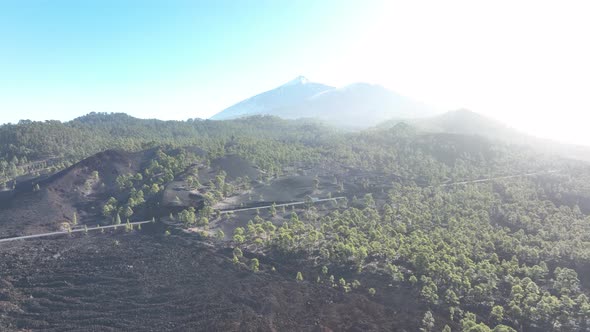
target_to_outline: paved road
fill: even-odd
[[[533,176],[537,175],[555,173],[559,171],[555,170],[552,170],[550,171],[546,171],[527,173],[520,174],[514,175],[502,176],[490,178],[481,179],[465,181],[454,182],[452,183],[441,184],[429,186],[430,187],[439,187],[459,185],[465,184],[476,183],[486,182],[503,179],[507,179],[521,177]]]
[[[0,239],[0,243],[35,238],[46,237],[58,235],[61,235],[79,232],[90,231],[120,227],[121,228],[125,227],[125,224],[121,224],[119,225],[113,225],[90,227],[86,229],[82,227],[72,229],[70,232],[66,231],[60,231],[45,233],[21,236],[8,238],[4,238]],[[273,205],[267,205],[269,206],[264,206],[249,208],[245,208],[230,210],[220,211],[221,214],[233,212],[237,212],[251,210],[269,208]],[[294,202],[274,205],[277,207],[297,205],[305,204],[307,202],[301,201],[303,202]],[[335,197],[333,198],[321,199],[317,199],[313,200],[313,203],[320,202],[338,200],[346,197]],[[131,222],[130,224],[134,226],[149,223],[153,221],[150,220],[146,221]]]
[[[266,206],[261,206],[255,207],[243,208],[228,210],[219,210],[220,215],[221,214],[225,214],[233,212],[239,212],[251,210],[270,208],[273,205],[268,205]],[[306,203],[305,201],[298,201],[300,202],[295,202],[279,204],[276,204],[275,207],[291,206],[307,204]],[[315,199],[311,202],[313,203],[337,200],[347,198],[343,196],[339,197],[337,197],[322,199]]]
[[[513,175],[465,181],[461,181],[450,183],[435,185],[428,187],[438,187],[451,186],[474,183],[481,183],[496,180],[532,176],[559,172],[555,170],[548,171],[536,172]],[[71,230],[71,232],[66,231],[62,231],[38,234],[7,238],[0,239],[0,243],[33,238],[45,237],[85,231],[85,228],[76,228]],[[270,208],[273,205],[266,205],[268,206],[263,206],[225,210],[219,210],[220,215],[234,212],[239,212],[260,209]],[[113,225],[93,227],[86,229],[89,231],[121,227],[125,227],[124,223],[119,225]],[[304,201],[276,204],[275,207],[292,206],[306,204],[305,200]],[[321,199],[313,199],[313,203],[337,200],[347,198],[341,195],[341,197],[337,197]],[[142,221],[130,223],[132,225],[139,225],[151,222],[151,219],[147,221]]]
[[[64,231],[60,231],[45,233],[30,235],[21,236],[8,238],[4,238],[0,239],[0,243],[33,238],[45,237],[57,235],[70,234],[68,233],[82,232],[86,231],[84,228],[77,228],[70,231],[72,232]],[[124,228],[126,224],[122,224],[118,225],[109,225],[105,226],[89,227],[87,231],[99,230],[119,227],[120,228]],[[149,220],[147,221],[131,222],[130,224],[134,226],[149,223],[153,221]]]

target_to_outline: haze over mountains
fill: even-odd
[[[465,109],[460,109],[446,112],[429,117],[413,119],[400,119],[396,118],[381,123],[376,127],[381,128],[387,128],[392,127],[401,122],[407,123],[420,130],[425,132],[444,133],[481,136],[496,140],[512,143],[524,144],[529,143],[534,138],[516,130],[501,122],[475,112]]]
[[[336,119],[341,109],[358,110],[371,102],[340,104],[339,96],[352,102],[354,95],[373,95],[378,102],[383,89],[358,84],[344,89],[327,88],[298,79],[259,99],[274,107],[273,115],[255,115],[224,121],[193,119],[174,121],[135,118],[122,113],[93,113],[68,121],[22,122],[0,126],[0,286],[0,331],[44,330],[170,330],[391,331],[440,330],[499,331],[553,331],[555,326],[565,326],[562,331],[586,331],[590,323],[588,298],[589,272],[590,164],[540,153],[521,142],[545,148],[550,146],[471,111],[460,110],[418,118],[393,108],[383,116],[396,117],[363,130],[345,130],[329,126],[337,121],[285,120],[276,115],[314,105],[316,114]],[[350,113],[360,122],[368,113],[377,122],[375,112]],[[525,301],[514,300],[515,290],[519,290]],[[449,318],[455,310],[463,316]],[[473,271],[484,271],[475,278]]]
[[[305,118],[316,118],[337,126],[353,128],[359,128],[371,126],[392,118],[417,118],[436,114],[435,109],[389,90],[381,86],[364,83],[355,83],[341,88],[337,88],[322,84],[311,82],[302,75],[293,80],[272,90],[267,91],[240,102],[214,115],[211,119],[216,120],[223,120],[262,114],[279,116],[286,119]]]
[[[475,112],[463,109],[441,112],[432,107],[398,94],[381,86],[364,83],[356,83],[340,88],[312,82],[303,76],[300,76],[274,89],[264,92],[242,101],[212,116],[210,120],[226,120],[258,115],[270,115],[288,119],[308,118],[315,119],[337,127],[349,129],[364,129],[376,126],[380,128],[392,127],[398,123],[404,122],[421,131],[480,136],[513,144],[530,145],[546,153],[556,153],[570,158],[590,160],[590,155],[587,148],[534,137],[519,131],[501,122]]]

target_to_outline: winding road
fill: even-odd
[[[229,210],[218,210],[220,214],[225,214],[229,213],[246,211],[250,210],[263,209],[272,207],[272,205],[268,205],[264,206],[252,207],[245,208],[241,208]],[[314,199],[313,198],[312,203],[314,203],[329,201],[335,201],[337,200],[347,198],[343,196],[340,197],[337,197],[321,199]],[[307,203],[304,201],[299,201],[298,202],[284,203],[280,204],[276,204],[273,206],[277,207],[302,205]]]
[[[475,183],[479,183],[492,181],[497,180],[514,178],[523,177],[533,176],[545,174],[557,173],[559,170],[552,170],[548,171],[542,171],[538,172],[526,173],[514,175],[503,176],[481,179],[473,180],[461,181],[450,183],[440,184],[428,186],[429,188],[434,187],[441,187],[458,185]]]
[[[82,228],[76,228],[69,231],[61,231],[13,237],[0,239],[0,243],[21,240],[67,234],[79,232],[107,229],[121,227],[125,227],[125,223],[118,225],[112,225],[91,227],[86,229]],[[427,186],[430,187],[446,187],[466,184],[487,182],[497,180],[532,176],[546,174],[557,173],[557,170],[552,170],[548,171],[545,171],[526,173],[514,175],[503,176],[474,180],[460,181],[449,183]],[[273,205],[267,205],[265,206],[251,207],[226,210],[218,210],[220,214],[224,214],[238,212],[260,209],[266,209],[272,207]],[[296,202],[284,203],[274,205],[276,207],[293,206],[306,204],[305,200]],[[347,198],[341,195],[340,197],[327,198],[323,199],[313,199],[312,203],[331,201]],[[152,222],[152,220],[140,221],[130,223],[132,226],[144,224]]]
[[[113,225],[90,227],[86,229],[82,228],[73,229],[70,231],[60,231],[44,233],[6,238],[0,239],[0,243],[27,239],[34,238],[46,237],[51,236],[69,234],[79,232],[91,231],[104,229],[117,228],[124,228],[127,224],[121,224],[117,225]],[[131,222],[130,225],[134,226],[149,223],[153,220],[149,220],[146,221]]]

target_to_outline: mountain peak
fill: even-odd
[[[309,83],[309,81],[306,77],[299,75],[301,76],[298,76],[294,79],[284,84],[283,85],[283,86],[287,86],[296,85],[305,84]]]
[[[227,108],[210,118],[214,120],[231,119],[259,114],[266,114],[273,115],[288,119],[293,118],[317,118],[334,124],[352,128],[360,128],[364,126],[372,126],[379,122],[392,118],[413,118],[426,115],[433,114],[433,110],[428,107],[374,84],[358,83],[341,88],[337,88],[310,81],[305,76],[299,76],[294,79],[274,89],[256,95]]]

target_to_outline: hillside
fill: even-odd
[[[400,123],[406,123],[423,132],[440,133],[448,133],[472,136],[479,136],[506,143],[531,147],[542,153],[550,155],[558,155],[567,158],[588,161],[590,161],[590,147],[567,144],[547,139],[539,138],[526,134],[510,127],[503,123],[485,116],[469,110],[461,109],[462,110],[451,111],[435,116],[416,119],[393,119],[379,124],[376,128],[390,128]]]
[[[390,128],[399,123],[406,123],[424,132],[441,133],[448,133],[472,136],[476,135],[499,141],[518,144],[525,144],[531,142],[532,137],[511,128],[500,122],[485,116],[469,110],[461,109],[460,110],[450,111],[437,115],[418,119],[404,118],[393,119],[380,123],[376,128]]]
[[[414,120],[413,124],[426,131],[451,133],[467,135],[479,135],[490,138],[503,141],[510,142],[526,141],[526,135],[519,132],[498,121],[477,113],[467,110],[463,110],[450,111],[434,117],[424,119]]]
[[[0,196],[0,286],[0,329],[5,330],[144,330],[148,326],[162,330],[205,329],[209,330],[414,331],[420,328],[491,331],[549,331],[558,325],[562,331],[585,331],[590,322],[590,229],[590,165],[538,153],[534,149],[474,135],[457,133],[456,118],[448,117],[431,122],[439,129],[426,131],[405,123],[359,131],[338,131],[311,121],[293,121],[263,116],[224,121],[177,121],[139,120],[124,115],[92,114],[68,123],[25,123],[0,129],[9,135],[12,147],[4,147],[5,156],[34,161],[37,145],[59,153],[77,143],[60,135],[59,129],[79,133],[78,152],[91,154],[63,169],[21,181]],[[10,236],[76,228],[82,231],[25,240],[5,239]],[[84,232],[84,228],[100,224],[114,227]],[[152,221],[137,227],[125,221]],[[95,153],[103,144],[111,148]]]
[[[62,222],[72,222],[75,214],[78,222],[94,225],[98,223],[104,223],[101,213],[103,206],[110,196],[121,197],[116,180],[119,175],[137,172],[142,164],[153,156],[153,151],[147,151],[139,153],[132,153],[110,150],[95,155],[85,159],[45,179],[35,179],[26,182],[20,183],[9,198],[0,201],[0,236],[4,237],[53,231],[60,229]]]

